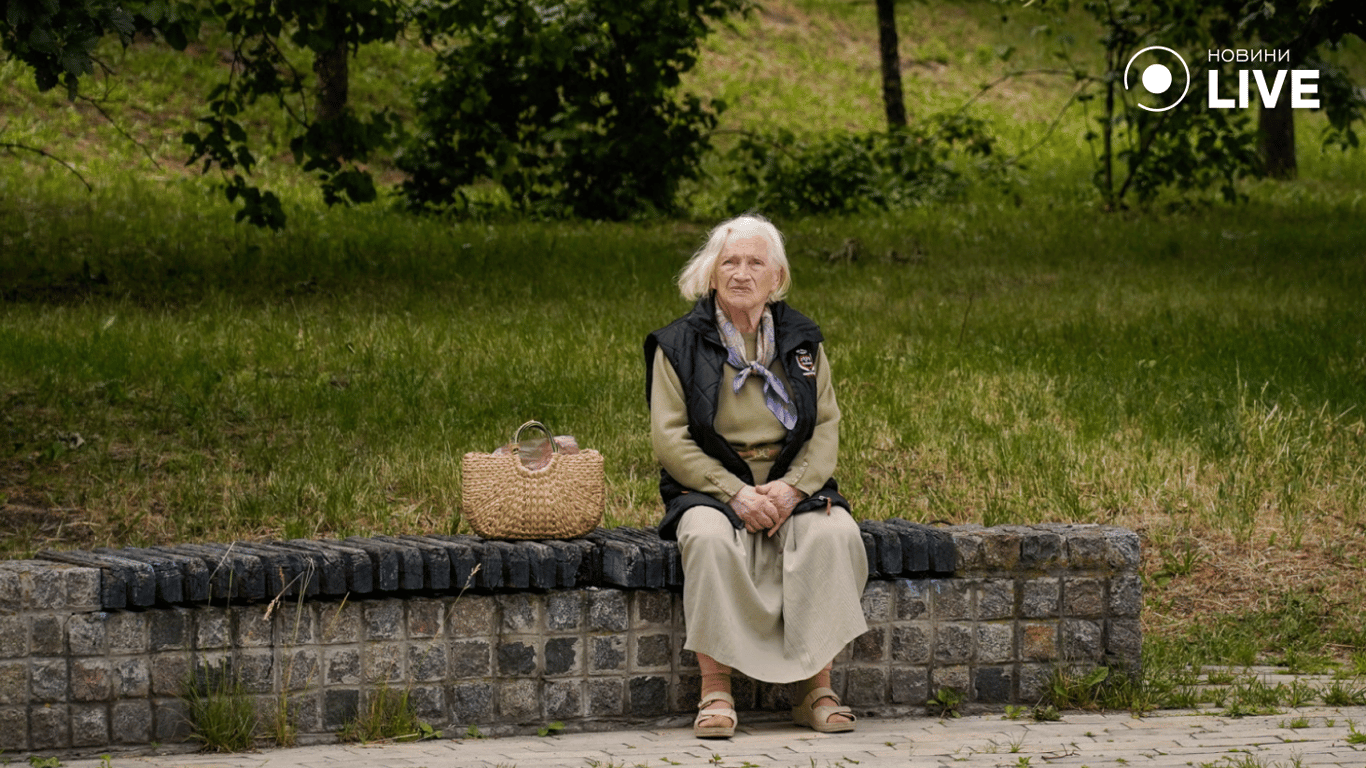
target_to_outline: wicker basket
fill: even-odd
[[[527,468],[515,452],[507,455],[467,452],[462,459],[462,512],[477,535],[489,539],[557,539],[581,537],[601,524],[605,503],[604,465],[602,455],[594,450],[583,450],[574,454],[563,454],[552,437],[550,441],[553,453],[547,466],[536,469]],[[530,427],[541,428],[550,437],[550,431],[538,422],[528,422],[516,431],[514,443],[519,441],[522,431]]]

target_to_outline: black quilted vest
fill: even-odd
[[[714,428],[717,398],[728,353],[716,327],[714,293],[698,300],[691,312],[648,336],[644,345],[647,405],[651,398],[653,361],[657,349],[661,349],[676,371],[685,394],[690,434],[700,448],[747,484],[756,484],[747,464]],[[770,478],[781,478],[814,431],[817,401],[816,376],[791,375],[811,366],[823,337],[817,324],[781,301],[770,305],[774,320],[777,357],[788,374],[789,390],[798,417],[770,471]],[[660,491],[666,510],[658,532],[661,539],[676,540],[676,527],[686,509],[693,506],[711,506],[725,513],[735,528],[743,529],[743,523],[725,501],[683,486],[661,468]],[[821,489],[797,505],[793,514],[827,508],[827,503],[850,508],[832,477]]]

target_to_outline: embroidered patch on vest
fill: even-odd
[[[816,374],[814,356],[804,348],[800,348],[795,351],[796,363],[801,370],[803,375],[809,377],[814,377]]]

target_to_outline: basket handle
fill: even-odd
[[[555,441],[555,434],[551,432],[549,427],[534,419],[517,428],[517,431],[512,433],[512,441],[518,445],[517,452],[521,456],[522,432],[531,428],[538,429],[545,433],[545,439],[550,442],[550,452],[553,454],[560,452],[560,444]]]

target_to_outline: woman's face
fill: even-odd
[[[711,286],[717,291],[717,299],[728,313],[736,310],[750,312],[762,307],[781,282],[782,270],[769,256],[766,241],[756,235],[729,241],[719,257]]]

